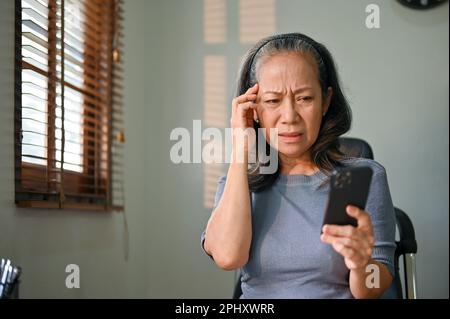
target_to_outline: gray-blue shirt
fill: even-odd
[[[242,298],[352,298],[349,286],[349,271],[344,262],[344,258],[329,245],[320,241],[320,234],[330,183],[322,184],[328,177],[320,171],[312,175],[280,175],[271,187],[259,193],[252,193],[252,240],[248,262],[241,270],[241,278]],[[365,211],[370,214],[375,234],[375,243],[372,258],[386,265],[391,273],[394,274],[395,230],[395,214],[384,167],[374,160],[358,158],[344,158],[343,163],[347,166],[370,166],[373,170],[373,175]],[[218,205],[225,187],[226,175],[219,178],[214,207]],[[205,235],[205,230],[201,237],[202,248]]]

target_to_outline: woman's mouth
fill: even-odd
[[[279,134],[279,138],[284,142],[297,142],[301,140],[302,134],[297,132],[292,132],[294,133],[281,133]]]

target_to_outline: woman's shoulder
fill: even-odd
[[[341,161],[345,166],[349,166],[356,167],[366,166],[370,167],[373,171],[374,176],[375,175],[380,173],[385,174],[386,172],[385,168],[383,165],[376,161],[372,159],[356,157],[344,157]]]
[[[226,173],[225,175],[220,175],[217,179],[217,184],[225,184],[227,177]]]

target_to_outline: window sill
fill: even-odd
[[[120,206],[108,206],[95,204],[75,203],[63,203],[61,207],[60,207],[59,203],[55,202],[51,202],[31,200],[21,200],[16,202],[16,206],[22,208],[27,208],[50,209],[74,210],[91,211],[116,212],[123,212],[124,208]]]

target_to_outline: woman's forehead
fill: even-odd
[[[259,65],[258,72],[258,81],[261,87],[271,91],[282,90],[287,85],[291,87],[299,88],[318,84],[318,70],[314,59],[311,54],[289,53],[280,53],[267,58]]]

